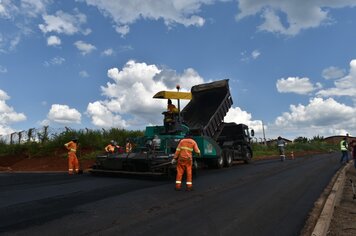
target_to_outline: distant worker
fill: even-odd
[[[279,153],[280,159],[283,162],[285,159],[285,149],[286,143],[284,139],[283,140],[281,136],[280,135],[277,139],[277,145]]]
[[[340,148],[342,156],[341,155],[340,163],[348,163],[349,159],[348,160],[348,155],[349,149],[347,137],[345,137],[341,140],[340,144]]]
[[[177,170],[175,189],[175,190],[180,191],[181,189],[182,181],[182,177],[185,171],[186,173],[186,190],[191,192],[192,188],[192,173],[193,157],[192,152],[194,151],[199,157],[200,155],[200,151],[197,144],[191,137],[188,133],[179,143],[176,149],[176,151],[173,159],[172,160],[172,164],[177,164],[176,168]]]
[[[111,140],[109,144],[105,147],[105,151],[110,154],[112,154],[116,152],[118,152],[121,147],[116,144],[118,143],[113,140]]]
[[[78,174],[79,172],[79,164],[78,159],[76,155],[76,153],[78,145],[78,139],[75,137],[71,139],[71,141],[65,144],[64,145],[68,151],[68,173],[71,175],[75,173]]]
[[[126,153],[130,153],[131,152],[133,147],[132,143],[128,138],[126,141],[125,149]]]

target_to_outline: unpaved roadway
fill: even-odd
[[[314,204],[339,167],[339,153],[310,156],[282,162],[275,160],[259,161],[249,165],[237,164],[230,168],[217,170],[200,170],[198,176],[193,182],[195,188],[193,192],[174,192],[174,180],[155,180],[109,177],[98,177],[87,174],[75,176],[69,176],[64,173],[0,173],[0,235],[195,235],[271,235],[278,236],[299,235]]]

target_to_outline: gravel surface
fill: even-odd
[[[354,199],[356,192],[354,192],[351,181],[352,180],[354,187],[355,191],[356,191],[356,171],[352,163],[349,167],[346,173],[345,185],[343,191],[342,196],[339,203],[335,207],[332,219],[329,228],[327,236],[352,236],[356,235],[356,199]]]

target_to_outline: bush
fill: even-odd
[[[112,140],[117,141],[119,145],[124,146],[127,138],[135,138],[143,135],[144,131],[130,131],[122,129],[117,129],[113,128],[108,131],[90,130],[83,130],[75,131],[71,130],[53,135],[44,142],[29,142],[18,144],[7,144],[3,141],[0,140],[0,155],[25,155],[29,157],[42,157],[64,155],[66,154],[66,149],[64,148],[64,144],[70,141],[73,137],[77,137],[79,142],[79,151],[82,158],[93,158],[100,153],[104,151],[104,147]]]

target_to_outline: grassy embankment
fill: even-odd
[[[2,141],[0,141],[0,156],[14,156],[18,155],[25,156],[29,158],[59,156],[65,157],[67,152],[64,147],[64,144],[70,141],[73,137],[77,137],[79,141],[79,147],[78,154],[81,159],[90,159],[95,158],[95,156],[103,152],[104,148],[111,140],[115,140],[120,146],[124,146],[127,138],[131,138],[141,136],[143,135],[143,131],[131,131],[120,129],[111,129],[104,132],[98,130],[96,131],[70,131],[57,134],[47,137],[40,142],[26,142],[19,144],[6,144]]]
[[[98,154],[103,152],[103,148],[112,140],[117,141],[119,145],[124,146],[126,138],[131,138],[138,137],[143,135],[143,131],[131,131],[120,129],[111,129],[105,132],[99,131],[73,131],[65,132],[42,139],[42,142],[27,142],[19,144],[6,144],[0,140],[0,156],[9,156],[20,155],[30,158],[54,156],[66,156],[66,151],[63,146],[67,142],[73,137],[77,137],[79,139],[80,147],[80,159],[93,159]],[[311,140],[302,139],[303,143],[297,140],[293,143],[286,146],[286,154],[289,155],[292,151],[296,157],[299,154],[336,151],[338,150],[337,145],[331,145],[326,143],[319,139]],[[262,144],[253,143],[254,158],[260,158],[278,156],[278,152],[275,145],[266,146]]]

